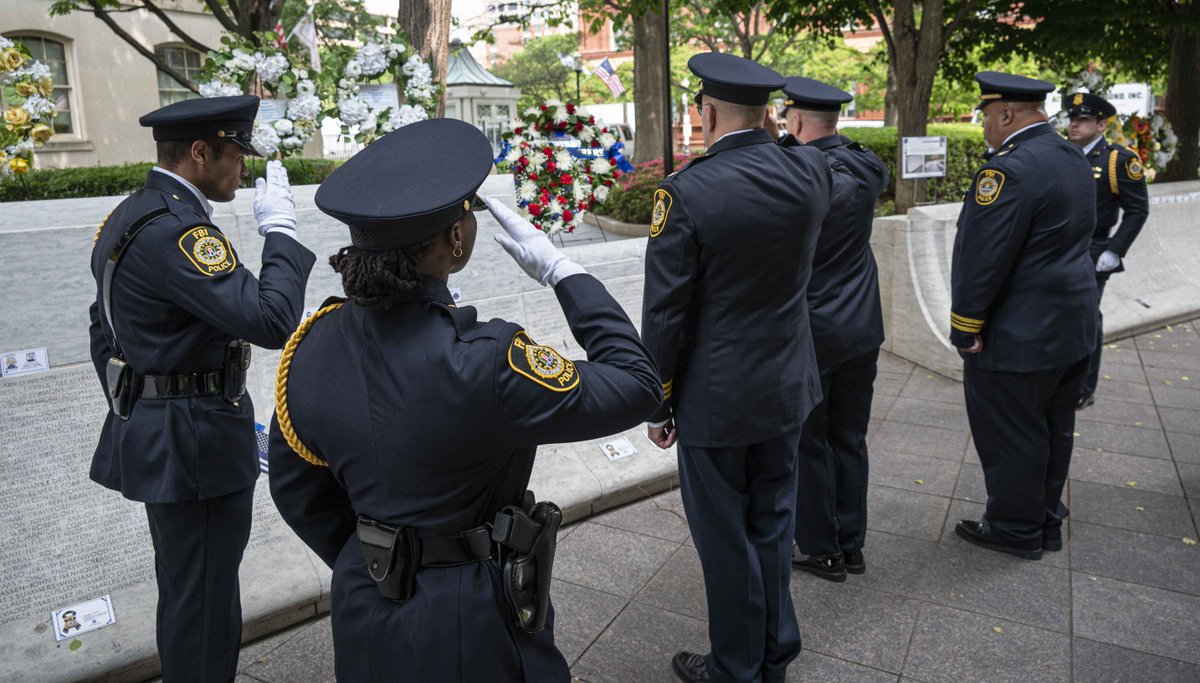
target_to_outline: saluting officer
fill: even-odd
[[[866,531],[868,468],[867,436],[878,357],[884,334],[877,268],[870,244],[876,200],[889,180],[888,168],[875,154],[837,131],[841,107],[853,98],[849,93],[810,78],[790,77],[784,88],[786,146],[806,145],[820,150],[831,163],[841,163],[857,181],[856,193],[845,207],[833,207],[820,228],[807,295],[813,339],[819,368],[823,400],[813,409],[804,425],[799,449],[796,527],[792,566],[832,581],[845,581],[848,573],[865,573],[863,550]]]
[[[1090,251],[1095,267],[1098,297],[1102,297],[1107,282],[1111,274],[1124,271],[1123,259],[1147,220],[1149,208],[1145,171],[1137,154],[1123,146],[1110,143],[1103,137],[1108,122],[1117,112],[1111,103],[1096,95],[1081,92],[1065,96],[1062,105],[1069,118],[1068,139],[1082,149],[1090,164],[1096,183],[1096,224]],[[1103,343],[1103,317],[1101,311],[1095,350],[1090,357],[1088,373],[1077,408],[1082,409],[1092,405],[1098,381]],[[1120,215],[1120,224],[1115,234],[1110,234]]]
[[[800,635],[788,589],[796,489],[795,464],[802,423],[821,395],[805,293],[819,228],[829,208],[832,181],[830,166],[817,148],[784,149],[764,128],[769,93],[784,86],[784,79],[772,70],[731,54],[707,53],[693,56],[687,65],[703,82],[697,97],[707,153],[664,181],[656,192],[647,250],[642,336],[660,371],[666,401],[650,421],[649,438],[664,449],[677,442],[683,503],[705,577],[711,654],[677,653],[672,662],[675,673],[685,681],[783,681],[788,663],[800,652]]]
[[[143,116],[139,123],[153,129],[158,159],[143,188],[120,203],[98,230],[91,263],[98,296],[89,313],[92,357],[102,384],[109,389],[110,407],[91,466],[91,479],[145,505],[154,548],[158,590],[157,641],[165,681],[228,681],[235,676],[242,624],[237,570],[250,532],[254,486],[259,472],[253,406],[243,394],[251,344],[280,349],[302,314],[306,280],[316,257],[297,241],[294,204],[285,171],[279,162],[268,163],[266,180],[259,179],[253,204],[259,233],[265,235],[259,280],[241,262],[228,239],[212,221],[210,201],[230,202],[246,171],[244,157],[257,154],[249,140],[259,101],[253,96],[185,100]]]
[[[951,331],[950,340],[964,358],[964,390],[970,428],[983,468],[989,500],[982,520],[959,521],[955,533],[976,545],[1033,560],[1062,547],[1061,525],[1068,512],[1061,500],[1072,451],[1075,410],[1096,338],[1097,304],[1094,270],[1087,248],[1096,223],[1091,171],[1083,156],[1048,124],[1043,104],[1051,83],[997,72],[982,72],[975,76],[980,85],[984,135],[992,151],[986,164],[976,173],[960,214],[953,255]]]
[[[332,300],[297,330],[285,349],[277,377],[277,402],[269,452],[271,491],[279,511],[298,536],[332,568],[332,623],[337,679],[344,681],[530,682],[568,681],[568,664],[555,646],[549,593],[555,536],[562,515],[552,503],[533,503],[528,487],[537,445],[595,438],[627,429],[645,419],[662,400],[655,369],[627,316],[601,283],[553,247],[546,236],[495,199],[486,203],[505,231],[495,238],[533,279],[553,287],[571,329],[591,361],[573,361],[532,339],[518,324],[498,319],[479,321],[474,307],[456,307],[447,287],[448,276],[468,265],[477,235],[476,211],[485,207],[475,194],[491,170],[492,147],[479,129],[458,120],[436,119],[410,124],[377,140],[326,178],[315,197],[318,208],[348,225],[352,242],[330,258],[349,300]]]

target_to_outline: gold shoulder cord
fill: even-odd
[[[110,211],[103,220],[98,227],[93,240],[93,247],[95,246],[101,233],[103,228],[107,221],[113,211]]]
[[[322,308],[301,323],[289,339],[283,350],[277,371],[275,392],[276,416],[279,427],[288,445],[303,459],[316,466],[328,467],[328,463],[319,457],[300,441],[291,422],[287,399],[287,386],[291,362],[298,346],[316,320],[340,307],[341,302]]]
[[[1117,169],[1118,150],[1113,149],[1110,155],[1108,167],[1110,188],[1112,194],[1119,195],[1119,187],[1116,173]]]

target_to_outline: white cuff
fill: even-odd
[[[291,228],[280,226],[270,226],[265,228],[264,234],[277,233],[285,234],[295,240],[299,241],[297,231]]]
[[[667,423],[671,421],[671,417],[667,419],[657,423],[651,422],[647,422],[647,425],[652,428],[660,428],[667,424]]]
[[[561,281],[572,275],[583,274],[587,272],[582,266],[568,259],[564,259],[558,263],[548,275],[547,279],[547,283],[552,287],[556,286]]]

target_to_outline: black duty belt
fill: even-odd
[[[211,370],[206,372],[172,375],[144,375],[141,398],[152,399],[179,398],[189,398],[222,394],[224,382],[224,370]]]
[[[421,536],[410,530],[413,539],[419,539],[420,566],[440,566],[460,564],[490,559],[494,556],[490,527],[485,525],[449,536]],[[358,535],[363,544],[380,546],[390,546],[397,533],[397,529],[363,516],[359,516]]]

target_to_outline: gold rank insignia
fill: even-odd
[[[1126,171],[1131,180],[1141,180],[1145,174],[1144,168],[1137,157],[1132,157],[1126,161]]]
[[[1000,195],[1005,179],[1004,174],[998,170],[990,169],[983,169],[980,173],[976,183],[976,203],[982,206],[987,206],[994,202]]]
[[[565,358],[552,347],[539,345],[532,341],[524,331],[519,331],[514,337],[510,346],[508,357],[510,366],[516,373],[525,377],[545,388],[558,392],[566,392],[576,388],[579,384],[579,376],[575,363]]]
[[[656,237],[662,233],[673,202],[671,195],[665,189],[657,189],[654,195],[654,199],[652,215],[652,219],[649,232],[651,238]]]
[[[180,249],[200,272],[207,276],[215,276],[230,271],[236,267],[236,258],[225,237],[217,230],[204,226],[197,226],[180,237],[178,244]]]

